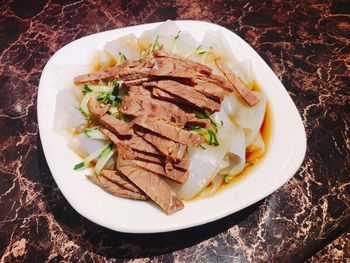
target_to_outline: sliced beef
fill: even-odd
[[[158,205],[168,214],[171,214],[183,208],[184,206],[182,202],[178,198],[176,194],[170,186],[163,180],[159,176],[149,172],[136,166],[126,165],[127,166],[122,166],[118,169],[128,178]]]
[[[206,121],[197,119],[193,113],[188,113],[188,111],[192,112],[193,110],[193,105],[192,105],[186,101],[178,97],[160,89],[153,87],[152,90],[152,96],[160,100],[163,100],[171,103],[178,106],[181,109],[186,112],[187,120],[187,124],[196,123],[198,123],[198,126],[205,127],[207,127]]]
[[[129,124],[125,122],[110,115],[106,114],[99,119],[100,124],[107,129],[120,136],[126,137],[130,137],[134,134],[133,131],[129,126]]]
[[[106,114],[110,106],[111,105],[107,105],[103,106],[103,104],[100,104],[93,98],[89,100],[88,105],[90,111],[92,115],[102,126],[111,131],[119,136],[125,137],[129,137],[129,138],[134,134],[132,129],[129,127],[128,123],[125,122],[110,115]]]
[[[209,98],[218,102],[223,100],[225,90],[219,87],[222,84],[218,84],[197,80],[197,83],[190,87],[192,88],[199,93]],[[152,95],[157,98],[179,105],[188,105],[194,104],[187,101],[185,100],[164,90],[160,89],[156,87],[153,87],[152,91]],[[145,86],[149,85],[150,84],[145,84]]]
[[[151,96],[151,92],[147,89],[143,88],[145,87],[139,86],[132,86],[129,88],[128,95],[132,96],[130,95],[138,95]]]
[[[231,83],[222,77],[218,75],[214,74],[209,75],[198,74],[197,76],[197,80],[194,81],[197,83],[201,81],[202,81],[214,84],[229,92],[233,92],[234,90],[234,88]]]
[[[143,169],[153,173],[170,179],[178,183],[183,184],[187,179],[189,174],[188,171],[179,170],[175,168],[165,170],[164,166],[160,164],[152,163],[147,162],[139,160],[126,160],[120,159],[118,163],[120,167],[121,166],[125,166],[132,165],[137,166]]]
[[[134,150],[134,159],[149,162],[159,164],[161,164],[165,162],[165,160],[164,156],[147,153],[140,151]]]
[[[135,82],[133,81],[139,82],[140,79],[148,78],[150,76],[150,72],[153,67],[155,62],[153,58],[140,58],[142,59],[134,60],[127,60],[121,64],[119,66],[116,76],[117,79],[122,80],[126,82],[130,81]]]
[[[138,151],[134,150],[133,155],[134,159],[143,161],[148,162],[165,165],[166,168],[166,166],[173,167],[179,170],[187,171],[189,167],[189,160],[184,158],[180,160],[177,162],[173,162],[169,160],[165,160],[167,159],[164,156],[151,154]]]
[[[154,66],[155,62],[153,58],[140,58],[142,59],[134,60],[127,60],[121,64],[117,73],[117,78],[124,81],[132,81],[150,77],[149,76],[151,70]]]
[[[135,117],[142,116],[146,116],[157,117],[166,121],[172,122],[177,124],[182,127],[184,126],[187,120],[186,113],[174,104],[163,101],[157,100],[147,96],[133,95],[135,96],[128,96],[124,97],[122,102],[119,108],[119,111],[125,114],[130,115]]]
[[[116,73],[116,67],[112,67],[107,69],[95,72],[82,75],[80,75],[74,78],[74,83],[78,84],[89,83],[96,83],[100,81],[114,80]]]
[[[138,83],[140,79],[142,79],[149,78],[151,70],[152,69],[146,68],[123,68],[118,74],[118,79],[122,80],[128,83],[128,82],[132,81],[131,83],[135,82],[136,79]]]
[[[104,105],[99,103],[95,98],[91,98],[88,102],[88,107],[92,116],[95,118],[99,119],[100,118],[104,115],[106,114],[109,109],[111,105],[109,104]]]
[[[199,135],[194,133],[175,126],[158,119],[158,118],[147,117],[145,116],[141,116],[134,119],[133,122],[135,124],[146,129],[179,143],[191,146],[192,147],[196,147],[204,141],[203,137]]]
[[[189,117],[188,116],[187,125],[191,127],[198,126],[203,128],[207,128],[209,124],[209,121],[206,119],[200,119],[194,116],[193,117]]]
[[[189,104],[184,100],[182,100],[182,99],[167,92],[155,87],[153,87],[152,91],[152,95],[157,98],[176,104]],[[150,84],[145,84],[148,85]]]
[[[119,139],[117,136],[108,130],[104,128],[100,127],[99,130],[103,133],[116,145],[116,150],[117,148],[118,155],[124,156],[126,158],[134,158],[134,156],[130,141],[124,140]]]
[[[138,135],[134,134],[132,138],[129,141],[129,143],[132,149],[147,153],[158,155],[160,154],[160,151],[154,145],[144,138],[143,139],[143,134],[138,133]]]
[[[101,171],[101,175],[113,183],[118,185],[121,187],[138,194],[144,195],[141,190],[132,183],[131,183],[129,179],[124,176],[120,171],[114,170],[107,170],[105,169]]]
[[[240,79],[235,76],[233,72],[229,69],[228,65],[221,59],[219,59],[215,60],[216,64],[219,68],[225,75],[229,81],[233,86],[237,92],[243,99],[248,105],[253,106],[259,102],[259,98],[257,97],[255,93],[250,90],[242,83]]]
[[[139,160],[131,159],[125,159],[119,158],[118,161],[118,167],[126,166],[130,165],[132,166],[136,166],[153,173],[160,175],[165,175],[165,172],[163,167],[159,164],[151,163]]]
[[[199,81],[196,85],[193,86],[193,89],[206,96],[207,97],[221,102],[223,100],[225,91],[219,86],[213,83],[203,81]]]
[[[154,57],[159,57],[170,58],[182,61],[183,62],[192,67],[198,72],[209,75],[211,74],[212,70],[211,68],[207,66],[191,60],[174,54],[173,54],[159,49],[154,51],[153,52]]]
[[[119,186],[119,185],[113,183],[102,176],[88,175],[87,174],[87,178],[94,183],[102,188],[102,189],[111,194],[114,195],[126,198],[140,200],[146,200],[146,196],[143,194],[134,192]]]
[[[177,162],[172,162],[169,160],[166,161],[165,166],[166,169],[172,169],[174,168],[185,171],[188,171],[190,162],[188,159],[184,158]]]
[[[151,144],[160,152],[168,158],[173,161],[177,161],[183,159],[186,152],[187,146],[173,141],[161,136],[157,134],[148,132],[141,129],[139,129],[135,130],[135,132]]]
[[[162,80],[158,81],[155,81],[143,84],[146,86],[153,86],[167,92],[180,98],[197,107],[208,110],[212,112],[219,111],[220,109],[220,103],[217,102],[208,98],[202,94],[196,91],[190,86],[184,85],[178,82],[171,80]]]
[[[195,79],[197,74],[195,68],[180,60],[175,59],[171,58],[159,57],[161,58],[155,58],[155,62],[153,67],[150,73],[151,76],[158,77],[163,77],[182,78]]]
[[[80,75],[74,78],[74,82],[77,84],[90,83],[97,83],[101,81],[107,81],[117,79],[121,80],[128,81],[132,80],[133,81],[149,77],[149,73],[154,66],[155,60],[152,58],[143,58],[136,60],[127,60],[120,64],[113,67],[91,73],[87,74]]]
[[[124,80],[123,85],[125,85],[127,87],[129,87],[142,84],[144,82],[150,81],[150,78],[139,78],[141,79],[137,79],[125,81]]]
[[[136,85],[133,83],[142,83],[144,78],[155,77],[165,77],[180,78],[195,79],[198,72],[207,75],[211,73],[211,69],[203,65],[175,55],[171,55],[169,56],[159,56],[155,58],[142,58],[138,60],[128,60],[116,66],[103,70],[78,76],[73,81],[78,84],[89,83],[96,83],[100,81],[105,81],[115,79],[126,81],[133,81],[125,85]]]
[[[184,184],[187,180],[189,176],[189,171],[185,170],[181,170],[176,168],[177,167],[171,167],[171,169],[168,169],[168,167],[163,169],[165,170],[165,174],[164,176],[170,179],[175,182],[180,184]]]
[[[100,131],[104,133],[117,147],[118,154],[122,156],[123,158],[128,159],[138,159],[158,163],[164,162],[164,157],[162,157],[160,152],[150,143],[138,135],[134,134],[132,138],[128,140],[123,140],[119,139],[116,135],[104,128],[100,128]]]

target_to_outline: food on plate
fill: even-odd
[[[265,142],[261,132],[266,113],[267,99],[263,93],[256,89],[251,63],[247,61],[238,62],[220,31],[216,32],[208,31],[200,43],[187,32],[181,32],[174,22],[168,21],[155,28],[144,32],[138,37],[132,34],[107,42],[102,50],[98,52],[98,70],[75,76],[73,88],[61,90],[58,94],[55,121],[55,131],[64,133],[70,147],[83,157],[83,161],[75,165],[74,169],[91,168],[92,174],[87,175],[88,179],[107,192],[120,197],[138,200],[151,200],[168,214],[174,213],[184,207],[183,201],[203,194],[210,187],[210,191],[214,192],[240,174],[252,162],[251,155],[256,159],[265,153]]]

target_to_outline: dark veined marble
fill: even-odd
[[[345,232],[331,243],[325,247],[306,262],[312,263],[323,262],[347,262],[348,259],[349,261],[350,255],[350,234],[349,232]]]
[[[350,9],[348,1],[307,0],[301,1],[184,1],[81,1],[56,0],[8,1],[0,0],[0,221],[0,262],[235,262],[300,262],[311,257],[310,262],[349,262],[350,179],[350,79]],[[41,72],[46,62],[58,49],[71,41],[86,35],[106,30],[144,23],[163,21],[167,19],[196,19],[217,23],[235,32],[253,46],[272,68],[283,83],[296,104],[305,125],[308,142],[306,157],[302,166],[291,180],[277,191],[260,202],[240,212],[204,226],[176,232],[151,235],[135,235],[119,233],[107,230],[83,218],[74,211],[61,194],[54,181],[47,166],[39,140],[36,111],[37,88]]]

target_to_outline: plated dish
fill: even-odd
[[[158,232],[179,229],[205,223],[233,212],[266,196],[289,178],[301,163],[305,150],[305,134],[300,118],[290,98],[279,81],[267,66],[248,45],[232,33],[218,26],[202,22],[186,21],[169,22],[139,26],[96,34],[73,42],[56,53],[46,66],[40,82],[38,104],[39,127],[46,157],[54,177],[63,193],[78,212],[95,222],[115,230],[129,232]],[[279,105],[292,119],[295,132],[290,135],[299,137],[300,144],[292,145],[285,144],[286,157],[293,155],[299,157],[281,165],[268,166],[270,160],[282,158],[276,151],[281,145],[274,144],[283,133],[276,134],[279,119],[273,108]],[[265,152],[265,142],[260,130],[266,115],[267,101],[270,105],[273,122],[271,129],[271,140],[264,158],[258,162],[254,161]],[[202,197],[226,185],[247,166],[253,164],[255,168],[239,181],[208,197]],[[274,175],[265,176],[267,184],[251,196],[244,197],[251,191],[248,187],[261,185],[262,174],[275,171]],[[153,200],[166,214],[148,203],[115,197],[106,193],[102,189],[118,196]],[[52,158],[54,154],[47,143],[60,143],[54,162]],[[281,171],[288,172],[287,176],[276,177]],[[144,214],[142,220],[137,218],[138,213]],[[255,154],[248,155],[251,159],[247,161],[247,151]],[[96,184],[91,184],[86,176]],[[60,166],[56,165],[65,159]]]

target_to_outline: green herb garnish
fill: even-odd
[[[112,106],[118,108],[119,108],[120,104],[121,104],[122,98],[118,97],[115,97],[117,98],[112,102]]]
[[[223,125],[223,121],[220,121],[220,125],[210,116],[211,114],[210,112],[203,110],[205,111],[196,113],[196,117],[199,119],[208,119],[212,125],[215,132],[216,133],[218,132],[218,128],[222,127]]]
[[[215,134],[212,130],[208,129],[209,137],[210,135],[209,145],[219,146],[218,139],[217,141],[216,132]]]
[[[199,45],[196,49],[196,53],[200,55],[206,54],[207,53],[212,50],[213,50],[213,47],[210,46],[208,49],[208,50],[203,49],[202,45]]]
[[[112,116],[118,118],[119,118],[120,114],[120,112],[119,112],[117,107],[114,106],[110,107],[110,108],[107,113]]]
[[[198,126],[195,126],[190,129],[192,130],[199,134],[203,136],[207,143],[210,145],[218,146],[219,144],[218,139],[217,141],[216,133],[210,129],[206,129]]]
[[[126,56],[124,56],[126,55],[120,52],[119,53],[119,57],[120,63],[122,63],[127,60]]]
[[[173,38],[176,40],[179,38],[181,31],[178,31],[177,35]]]
[[[96,158],[101,158],[101,154],[102,155],[107,151],[108,151],[112,150],[113,144],[112,142],[109,142],[102,147],[97,150],[86,157],[85,157],[83,161],[75,165],[73,168],[75,170],[79,169],[83,167],[87,167],[89,163],[93,160],[98,159]],[[102,167],[103,169],[103,166]]]
[[[225,184],[229,183],[230,180],[232,180],[232,176],[230,175],[226,175],[224,178],[224,182]]]
[[[76,170],[77,170],[85,166],[84,162],[79,162],[81,163],[76,164],[73,169]]]
[[[119,81],[115,80],[114,81],[108,82],[107,86],[112,87],[112,92],[107,92],[99,93],[99,94],[96,99],[98,101],[102,103],[108,104],[112,104],[113,107],[119,107],[125,92],[121,89],[121,85]]]
[[[157,35],[155,40],[151,48],[151,51],[153,51],[160,48],[160,45],[158,41],[159,40],[159,36]]]
[[[89,117],[86,117],[87,122],[90,124],[93,122],[93,118],[91,116],[87,116]]]
[[[197,54],[201,54],[200,55],[207,53],[207,51],[202,49],[203,48],[202,45],[199,45],[196,49]]]
[[[94,91],[89,87],[89,86],[85,84],[84,86],[83,84],[83,90],[82,92],[85,96],[86,93]]]
[[[116,80],[112,80],[114,81],[110,81],[108,84],[108,85],[113,87],[113,89],[119,88],[120,86],[120,81]]]

